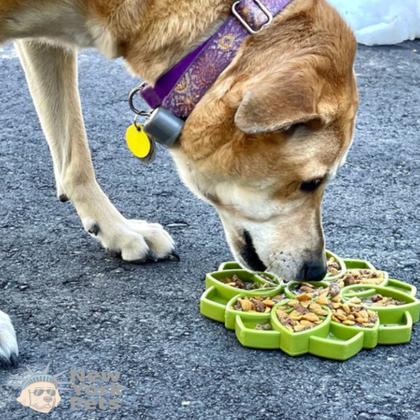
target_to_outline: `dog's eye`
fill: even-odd
[[[291,136],[299,129],[303,128],[307,128],[307,125],[303,123],[297,123],[286,127],[282,130],[287,136]]]
[[[300,185],[300,190],[304,192],[313,192],[318,189],[318,187],[322,184],[323,180],[323,178],[317,178],[312,180],[304,182]]]

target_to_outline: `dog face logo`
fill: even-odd
[[[41,413],[48,413],[58,406],[61,400],[56,379],[52,375],[44,374],[36,374],[31,376],[29,380],[24,383],[20,395],[17,399],[18,402],[24,406]]]

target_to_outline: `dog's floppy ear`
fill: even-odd
[[[321,82],[314,69],[303,69],[289,68],[288,71],[283,71],[269,75],[252,82],[252,86],[245,93],[242,101],[236,113],[235,124],[240,130],[248,134],[257,134],[285,130],[297,124],[315,121],[322,123],[326,121],[319,111],[319,103],[321,95]]]

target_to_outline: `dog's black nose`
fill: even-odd
[[[327,272],[327,266],[325,261],[326,260],[322,259],[320,260],[308,261],[304,263],[300,271],[298,280],[303,281],[320,281],[326,276]]]
[[[244,235],[245,243],[241,251],[241,256],[245,262],[252,270],[257,271],[265,271],[267,267],[264,264],[259,257],[254,246],[252,238],[248,231],[244,231]]]

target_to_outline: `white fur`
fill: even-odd
[[[154,224],[139,220],[129,220],[124,218],[120,215],[116,214],[116,219],[101,221],[99,234],[96,237],[105,249],[121,252],[122,259],[126,261],[136,261],[146,259],[149,255],[157,259],[163,259],[174,251],[174,242],[171,237],[160,224]],[[94,223],[93,219],[88,218],[81,221],[88,232]]]
[[[18,356],[18,348],[15,331],[13,327],[12,323],[8,315],[1,311],[0,312],[0,359],[4,360],[9,361],[11,356]]]

